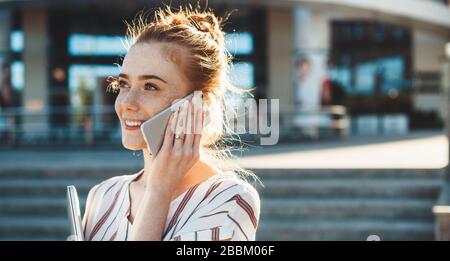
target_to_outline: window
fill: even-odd
[[[230,74],[230,79],[233,85],[240,88],[247,89],[254,87],[254,67],[252,63],[248,62],[236,62],[238,63],[234,63],[231,67]]]
[[[236,32],[227,34],[226,35],[225,39],[227,51],[236,59],[233,63],[230,68],[229,75],[230,83],[239,88],[245,89],[249,89],[255,87],[255,70],[254,65],[251,61],[250,57],[254,52],[254,48],[253,35],[249,32]],[[244,101],[243,97],[240,95],[232,93],[229,93],[230,103],[229,105],[236,108],[242,105]]]
[[[249,32],[240,32],[238,33],[234,33],[226,34],[225,38],[226,48],[228,52],[234,56],[241,55],[251,55],[253,52],[253,37],[251,33]]]
[[[355,78],[356,76],[355,90],[357,93],[372,94],[374,93],[376,82],[375,84],[376,78],[375,80],[376,68],[377,70],[376,65],[375,63],[364,63],[357,66],[356,73]]]
[[[69,36],[68,47],[69,54],[75,56],[111,56],[124,55],[126,52],[126,38],[122,36],[93,35],[77,34],[73,34]]]
[[[74,64],[69,67],[69,88],[71,95],[70,99],[72,106],[79,107],[86,104],[81,100],[80,91],[86,91],[89,93],[93,92],[99,84],[98,82],[99,80],[112,75],[119,75],[119,67],[112,65],[90,65]]]
[[[389,57],[382,59],[378,60],[378,65],[382,70],[383,75],[382,90],[385,93],[392,89],[397,89],[395,90],[403,89],[407,87],[404,83],[404,60],[400,57]]]
[[[11,77],[12,87],[17,90],[19,91],[23,90],[24,86],[25,86],[24,79],[24,65],[22,61],[14,61],[11,65]]]
[[[22,52],[24,48],[24,35],[23,31],[19,30],[15,30],[10,33],[10,46],[12,51],[15,52]]]

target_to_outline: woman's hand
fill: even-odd
[[[202,103],[197,100],[194,94],[194,102],[189,101],[184,104],[176,111],[172,113],[166,129],[163,144],[150,167],[143,170],[148,173],[146,183],[146,189],[135,218],[131,234],[129,240],[161,240],[162,238],[171,200],[172,194],[179,183],[186,174],[200,158],[200,147],[201,135],[203,127],[203,116]]]
[[[185,175],[200,158],[200,147],[201,135],[203,127],[203,117],[202,102],[196,94],[193,99],[185,102],[175,111],[171,114],[165,133],[163,144],[160,150],[156,156],[150,170],[144,170],[149,172],[146,189],[148,190],[156,190],[167,193],[172,193]]]

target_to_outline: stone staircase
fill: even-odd
[[[383,240],[434,240],[434,220],[431,210],[436,201],[442,182],[443,170],[327,170],[271,169],[259,169],[254,171],[261,177],[265,187],[258,186],[262,202],[261,211],[261,218],[257,235],[257,240],[366,240],[369,235],[377,235]],[[79,194],[81,206],[83,210],[88,191],[95,184],[109,177],[138,171],[140,169],[77,169],[60,171],[54,170],[0,170],[0,240],[65,240],[68,234],[68,227],[65,197],[65,189],[67,185],[76,185]]]
[[[261,215],[260,228],[257,236],[257,240],[367,240],[368,236],[375,235],[382,240],[434,240],[434,218],[432,212],[432,208],[436,201],[441,187],[443,170],[293,170],[274,170],[258,170],[258,175],[262,177],[265,188],[258,187],[261,197]]]
[[[69,234],[66,203],[66,185],[75,185],[79,196],[80,206],[84,213],[86,198],[90,188],[94,185],[110,177],[127,173],[132,173],[139,170],[121,169],[108,169],[102,168],[101,170],[91,169],[47,170],[30,170],[0,171],[0,240],[65,240]]]

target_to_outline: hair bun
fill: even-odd
[[[214,14],[208,13],[198,13],[200,14],[195,14],[190,16],[189,19],[191,22],[192,26],[194,26],[198,31],[206,33],[209,33],[213,40],[217,42],[219,44],[221,44],[223,36],[223,32],[220,28],[220,23]]]

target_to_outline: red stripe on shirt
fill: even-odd
[[[163,239],[169,231],[170,231],[177,221],[178,218],[182,211],[189,201],[194,193],[194,192],[199,185],[200,184],[198,184],[193,187],[189,189],[185,196],[183,197],[182,201],[178,207],[169,224],[163,236]]]
[[[218,182],[218,183],[213,184],[208,190],[205,195],[201,202],[203,202],[216,188],[220,186],[222,182]]]
[[[212,228],[212,241],[219,241],[220,239],[219,235],[220,231],[220,227],[216,227]]]
[[[240,207],[245,210],[253,224],[254,228],[256,228],[258,222],[253,210],[250,204],[238,194],[236,194],[229,200],[227,201],[230,201],[235,200]]]
[[[117,231],[116,231],[109,240],[109,241],[113,241],[115,238],[117,234]]]
[[[106,221],[113,209],[116,204],[121,191],[122,191],[122,188],[118,190],[118,191],[116,194],[113,202],[109,208],[104,214],[94,227],[89,237],[89,241],[97,234],[101,227]]]
[[[220,186],[222,182],[217,182],[219,183],[214,183],[214,184],[210,186],[202,200],[201,200],[190,214],[183,224],[180,229],[182,229],[190,219],[195,212],[196,212],[198,208],[204,201],[214,190]]]

